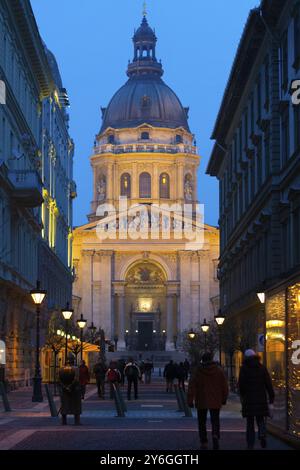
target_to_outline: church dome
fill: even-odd
[[[148,24],[146,17],[144,15],[141,25],[135,33],[133,38],[134,48],[134,56],[133,61],[129,63],[127,73],[129,80],[117,91],[104,111],[103,117],[103,121],[100,133],[104,132],[108,127],[115,128],[134,128],[145,123],[157,127],[174,129],[178,127],[182,127],[189,131],[187,109],[183,107],[177,95],[164,82],[161,78],[163,72],[161,63],[157,61],[155,54],[156,38],[155,34]]]

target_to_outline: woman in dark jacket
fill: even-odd
[[[262,447],[266,448],[266,417],[270,416],[269,405],[272,405],[275,397],[273,388],[271,378],[265,366],[260,363],[260,357],[252,350],[250,349],[245,351],[244,360],[240,373],[238,386],[242,405],[242,416],[247,418],[247,439],[248,449],[253,449],[255,440],[255,427],[254,423],[255,417],[258,427],[258,436]]]

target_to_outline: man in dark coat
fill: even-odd
[[[173,383],[177,373],[177,368],[176,364],[174,364],[173,360],[169,360],[171,361],[165,366],[163,376],[165,377],[166,381],[166,392],[172,392],[173,390]]]
[[[90,375],[89,370],[84,360],[82,360],[79,369],[79,380],[81,388],[81,398],[84,399],[86,391],[86,387],[90,380]]]
[[[127,395],[128,400],[132,399],[131,398],[131,393],[132,383],[134,387],[134,391],[135,399],[138,399],[138,380],[141,380],[142,375],[140,369],[136,363],[134,362],[133,358],[129,358],[129,360],[125,367],[124,372],[128,382]]]
[[[200,441],[201,445],[201,449],[208,449],[208,444],[206,424],[208,409],[210,414],[212,428],[213,450],[219,450],[220,426],[220,421],[219,416],[222,405],[225,405],[228,397],[228,386],[226,377],[222,369],[217,363],[213,362],[213,358],[212,354],[207,352],[202,357],[201,365],[196,368],[191,376],[188,388],[188,405],[193,408],[194,402],[197,409]]]
[[[95,376],[97,387],[98,397],[102,399],[106,398],[105,397],[105,383],[107,368],[105,364],[100,360],[100,361],[95,364],[93,370]]]
[[[70,414],[74,415],[74,425],[80,425],[81,403],[81,387],[79,381],[79,372],[78,368],[74,366],[74,358],[70,357],[67,362],[66,365],[59,370],[59,378],[61,386],[61,404],[62,424],[65,425],[67,424],[67,415]]]
[[[255,426],[254,422],[255,418],[258,426],[258,436],[261,443],[261,447],[265,448],[267,444],[266,439],[266,428],[265,424],[267,416],[270,416],[269,403],[272,407],[275,397],[271,378],[265,366],[260,363],[260,357],[252,350],[250,349],[245,351],[243,364],[240,371],[238,384],[242,407],[242,415],[247,418],[247,441],[248,449],[253,449],[255,441]]]

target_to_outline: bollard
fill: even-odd
[[[51,392],[48,384],[45,384],[45,388],[47,397],[50,410],[51,417],[56,417],[58,416],[58,412]]]
[[[191,408],[188,405],[187,401],[186,394],[183,390],[184,389],[179,388],[178,390],[180,395],[181,395],[181,398],[183,406],[183,410],[185,414],[185,417],[193,417]]]
[[[4,409],[6,412],[10,412],[11,410],[11,408],[8,399],[4,383],[2,382],[0,382],[0,395],[1,393]]]
[[[125,417],[125,414],[121,404],[120,397],[118,390],[115,384],[112,384],[113,388],[113,392],[116,408],[117,413],[117,417]]]
[[[180,395],[177,384],[174,384],[174,388],[177,401],[178,405],[178,410],[176,411],[180,412],[184,411],[181,395]]]

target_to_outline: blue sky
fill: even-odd
[[[100,106],[106,106],[114,93],[127,79],[125,72],[128,60],[133,56],[132,38],[134,29],[138,27],[142,18],[143,0],[30,0],[42,36],[48,47],[56,56],[64,84],[68,91],[71,103],[70,111],[70,132],[75,142],[74,178],[77,184],[78,196],[74,204],[74,225],[85,224],[92,197],[92,175],[89,160],[95,135],[99,130],[101,122]],[[155,28],[158,39],[157,57],[161,58],[165,72],[163,79],[178,95],[183,105],[190,107],[190,128],[195,134],[201,159],[198,182],[199,201],[205,204],[205,222],[214,225],[218,224],[218,186],[216,180],[204,174],[213,144],[210,137],[237,47],[250,9],[258,6],[260,0],[147,0],[148,23]]]

